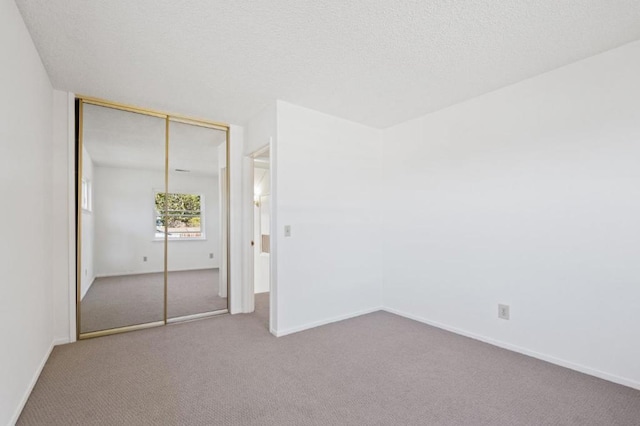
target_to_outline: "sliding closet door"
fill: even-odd
[[[219,311],[227,309],[226,276],[221,270],[224,260],[222,253],[226,251],[225,226],[221,213],[225,191],[220,176],[225,172],[226,144],[226,131],[170,120],[169,139],[168,193],[159,200],[158,208],[166,208],[167,218],[166,228],[168,249],[167,278],[167,315],[169,320]]]
[[[166,119],[100,106],[81,103],[82,112],[80,145],[82,160],[79,166],[82,178],[79,182],[79,201],[81,208],[79,247],[81,251],[79,275],[80,317],[80,334],[143,324],[164,322],[164,247],[165,233],[157,208],[158,200],[163,197],[165,190],[165,138]]]

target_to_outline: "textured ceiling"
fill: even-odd
[[[83,111],[83,144],[95,165],[100,166],[165,171],[165,119],[91,105],[85,105]],[[226,132],[175,122],[170,122],[169,167],[171,173],[176,173],[175,169],[188,170],[189,174],[198,175],[213,176],[218,174],[218,147],[226,142]]]
[[[19,6],[54,85],[59,89],[237,124],[243,124],[269,102],[280,99],[376,127],[383,128],[527,78],[640,38],[640,0],[529,0],[489,1],[441,0],[423,1],[389,0],[310,1],[130,0],[89,1],[83,0],[17,0]]]

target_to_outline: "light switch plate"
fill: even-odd
[[[498,307],[498,317],[501,319],[509,320],[510,318],[510,309],[509,305],[499,304]]]

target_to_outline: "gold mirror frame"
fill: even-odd
[[[226,124],[158,111],[81,95],[77,95],[75,104],[77,109],[76,138],[76,161],[75,188],[77,209],[76,214],[76,338],[79,340],[160,326],[177,322],[209,317],[221,314],[228,313],[231,295],[230,288],[230,163],[230,126]],[[226,219],[226,263],[227,309],[168,319],[167,299],[168,293],[168,233],[164,233],[164,317],[163,321],[158,321],[121,327],[84,333],[81,333],[81,281],[82,261],[81,257],[82,249],[82,204],[80,199],[81,195],[79,184],[82,178],[82,161],[83,137],[83,104],[99,106],[165,119],[165,195],[168,191],[169,179],[169,164],[170,122],[175,122],[224,131],[226,135],[225,144],[226,163],[225,168],[225,182],[224,194]],[[168,215],[168,204],[165,203],[164,217]]]

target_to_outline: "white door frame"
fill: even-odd
[[[276,183],[275,145],[273,138],[270,138],[269,143],[254,151],[245,157],[244,172],[246,183],[243,187],[243,205],[246,206],[244,214],[246,249],[244,254],[245,264],[244,268],[247,298],[245,306],[245,312],[252,312],[255,308],[255,294],[254,247],[250,244],[254,237],[254,189],[253,185],[254,175],[254,166],[253,159],[268,150],[269,154],[270,200],[270,224],[271,234],[269,252],[269,329],[272,334],[277,335],[277,293],[276,268],[277,248],[275,231],[276,227],[275,207],[276,203]]]

